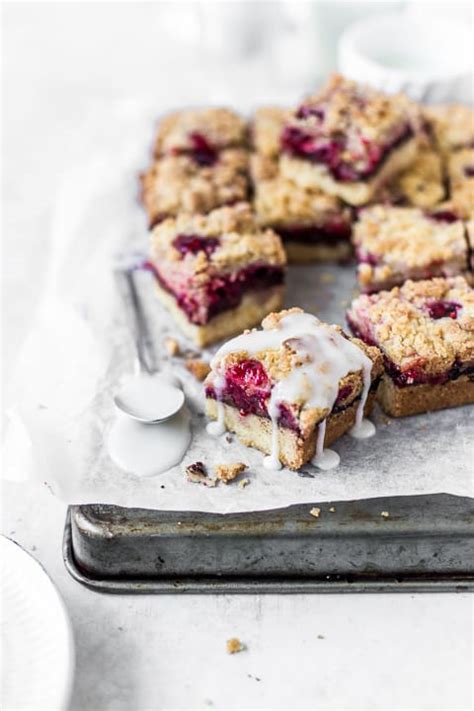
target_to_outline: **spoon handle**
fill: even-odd
[[[120,293],[125,307],[124,311],[127,322],[133,337],[137,370],[139,372],[154,373],[156,369],[154,361],[154,355],[148,328],[135,280],[136,270],[130,269],[116,270],[115,274],[118,284]]]

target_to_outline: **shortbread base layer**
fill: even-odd
[[[410,138],[399,147],[394,149],[389,154],[373,177],[366,181],[348,182],[337,181],[324,165],[313,163],[304,159],[283,155],[280,162],[282,174],[305,189],[318,188],[329,194],[340,197],[347,203],[354,206],[363,205],[370,202],[382,185],[390,180],[396,175],[410,166],[416,157],[418,148],[416,138]]]
[[[465,375],[442,384],[422,384],[402,387],[398,387],[390,377],[385,374],[379,386],[377,398],[383,409],[387,414],[393,417],[401,417],[460,406],[474,403],[474,380]]]
[[[315,244],[313,245],[305,243],[291,242],[282,242],[289,262],[299,264],[315,262],[344,262],[348,260],[352,254],[352,250],[350,242],[337,241],[334,245],[324,244]]]
[[[226,430],[235,433],[239,439],[244,445],[258,449],[266,454],[270,454],[272,450],[272,424],[269,418],[253,414],[241,415],[239,410],[224,403],[224,422]],[[308,438],[304,438],[291,429],[278,426],[279,458],[283,465],[293,470],[297,470],[312,459],[315,455],[318,430],[317,426]],[[324,446],[328,446],[352,428],[355,423],[358,400],[342,411],[329,416],[327,421]],[[217,402],[212,398],[206,398],[206,414],[213,420],[217,419]],[[364,411],[366,416],[371,413],[374,400],[374,394],[370,394],[367,400]]]
[[[373,280],[369,281],[358,278],[358,282],[362,293],[370,294],[382,291],[388,291],[397,286],[401,286],[408,280],[417,281],[439,277],[444,278],[449,278],[459,276],[465,277],[469,284],[470,274],[466,270],[466,259],[456,264],[450,264],[447,269],[444,264],[440,269],[435,266],[430,270],[428,275],[425,270],[408,270],[403,274],[394,275],[393,278],[382,281]]]
[[[257,326],[268,313],[275,311],[279,311],[282,307],[284,292],[284,286],[275,286],[265,290],[257,291],[250,291],[244,295],[239,305],[235,308],[226,310],[216,315],[206,325],[197,325],[190,322],[185,314],[177,305],[173,296],[165,290],[156,282],[156,290],[159,300],[168,310],[183,333],[199,347],[204,347],[216,342],[239,334],[246,329]]]

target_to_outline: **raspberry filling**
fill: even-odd
[[[463,307],[459,303],[447,301],[434,301],[426,304],[426,309],[432,319],[436,320],[447,317],[453,319],[457,319],[458,311]]]
[[[271,381],[260,361],[249,359],[233,364],[226,370],[224,387],[219,392],[219,397],[213,385],[207,385],[205,393],[207,397],[219,400],[239,410],[241,416],[252,414],[263,417],[269,418],[267,403],[272,387]],[[278,423],[281,426],[299,433],[300,431],[297,415],[289,404],[280,403]],[[353,403],[343,403],[352,394],[352,385],[346,385],[340,388],[334,407],[332,412],[340,412]]]
[[[364,251],[362,248],[358,247],[356,249],[356,258],[358,263],[363,264],[368,264],[372,266],[377,266],[381,261],[381,257],[372,253]]]
[[[162,288],[174,297],[178,306],[187,316],[190,322],[197,325],[204,325],[221,312],[237,307],[246,292],[257,292],[281,285],[284,281],[284,271],[280,266],[257,264],[250,265],[237,272],[212,276],[202,285],[195,286],[189,283],[187,288],[175,288],[159,271],[157,265],[152,265],[155,275]]]
[[[327,223],[321,226],[315,225],[293,225],[275,228],[278,233],[285,242],[297,242],[307,244],[325,244],[332,245],[335,243],[346,242],[350,239],[351,233],[351,224],[342,220]]]
[[[173,241],[173,245],[180,253],[183,257],[190,252],[193,256],[203,251],[209,257],[219,245],[219,238],[209,237],[205,238],[201,236],[192,234],[179,234]]]
[[[469,165],[464,167],[464,175],[467,177],[474,177],[474,165]]]
[[[198,132],[193,132],[188,135],[192,144],[192,148],[190,154],[196,163],[201,166],[212,166],[218,161],[218,153],[215,148],[211,145],[203,135]]]
[[[281,142],[282,150],[292,155],[303,158],[312,162],[324,164],[335,179],[341,182],[351,182],[370,178],[379,168],[393,150],[412,137],[413,133],[410,127],[406,126],[402,132],[391,142],[380,145],[367,140],[363,137],[358,137],[361,148],[358,153],[352,153],[350,160],[346,159],[348,140],[342,136],[332,139],[319,135],[312,135],[295,126],[285,126],[281,136]],[[311,115],[318,115],[319,110],[308,107],[302,107],[298,113],[305,112],[298,118],[304,118]]]
[[[428,217],[434,220],[439,222],[443,222],[449,224],[453,223],[459,220],[458,215],[452,211],[448,210],[440,210],[432,212],[426,213]]]

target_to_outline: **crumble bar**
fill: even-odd
[[[447,168],[450,191],[450,198],[455,212],[465,219],[474,219],[474,148],[460,150],[450,154],[448,158],[448,164]]]
[[[469,147],[474,148],[474,110],[466,105],[456,104],[423,108],[423,114],[427,126],[427,130],[431,133],[436,144],[441,151],[446,154],[454,150]]]
[[[385,371],[378,393],[379,402],[388,415],[398,417],[474,403],[474,291],[461,276],[452,279],[437,278],[418,282],[408,281],[401,287],[371,295],[362,295],[353,302],[347,314],[347,320],[353,333],[368,344],[377,346],[383,354]]]
[[[277,161],[257,154],[251,157],[251,173],[254,189],[254,207],[260,223],[275,230],[282,239],[290,262],[327,261],[344,261],[351,255],[351,210],[343,205],[337,197],[328,195],[317,189],[302,188],[282,176]]]
[[[425,209],[433,207],[445,198],[445,190],[443,168],[441,157],[436,151],[428,147],[420,147],[414,161],[410,167],[403,171],[389,184],[383,187],[377,196],[376,202],[383,202],[387,201],[391,203],[419,207]]]
[[[151,234],[151,259],[148,265],[155,275],[158,297],[170,311],[185,334],[199,346],[204,346],[253,326],[272,310],[281,307],[284,288],[286,258],[280,239],[273,231],[260,229],[248,203],[240,203],[235,206],[220,208],[206,215],[183,215],[167,219],[155,227]]]
[[[287,177],[305,188],[318,188],[343,199],[348,203],[357,206],[368,203],[383,184],[408,167],[415,160],[417,149],[417,139],[415,135],[415,118],[412,104],[404,95],[390,96],[348,80],[339,75],[334,75],[319,94],[308,98],[299,108],[283,130],[281,141],[283,155],[281,159],[282,170]]]
[[[264,462],[265,466],[276,470],[282,464],[296,470],[311,460],[318,466],[325,469],[324,458],[327,452],[324,448],[351,429],[356,437],[368,423],[362,419],[371,409],[377,385],[383,369],[381,356],[377,348],[367,346],[357,339],[349,339],[339,327],[326,324],[297,308],[272,314],[263,319],[262,330],[248,331],[223,345],[211,362],[211,372],[205,381],[206,411],[213,422],[207,426],[212,434],[220,434],[227,430],[235,433],[243,444],[256,448],[269,455]]]
[[[162,119],[159,124],[154,145],[154,154],[157,158],[166,155],[174,155],[187,154],[193,157],[196,163],[203,165],[211,165],[216,161],[218,152],[225,148],[242,147],[247,144],[247,129],[245,121],[233,111],[223,108],[208,108],[197,110],[183,110],[172,113]]]
[[[270,158],[278,158],[280,151],[280,137],[285,124],[291,118],[291,110],[278,107],[261,107],[256,111],[251,124],[252,144],[255,151],[261,155]]]
[[[141,177],[141,197],[148,216],[151,228],[167,217],[177,215],[182,212],[191,213],[206,213],[218,207],[247,199],[249,186],[248,177],[248,152],[243,149],[225,149],[220,152],[216,161],[211,165],[201,165],[188,155],[168,156],[153,163]]]
[[[450,212],[442,211],[428,213],[416,208],[375,205],[362,210],[354,227],[353,238],[358,264],[357,276],[361,289],[366,292],[371,292],[391,288],[402,283],[408,279],[424,279],[436,276],[454,276],[467,273],[468,257],[464,223]]]

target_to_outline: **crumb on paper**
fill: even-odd
[[[384,518],[387,519],[389,518],[389,512],[387,511],[382,511],[380,515]]]
[[[321,511],[321,509],[317,507],[313,507],[310,511],[309,514],[316,518],[319,518]]]
[[[392,423],[392,419],[391,419],[385,415],[381,415],[381,419],[384,425],[389,425]]]
[[[332,505],[329,509],[329,512],[333,513],[336,512],[336,508],[333,506]]]
[[[325,272],[321,275],[319,280],[323,283],[330,283],[335,282],[336,278],[333,274]]]
[[[233,442],[233,437],[231,435],[227,434],[225,438],[226,442],[231,443]]]
[[[164,341],[164,344],[167,351],[168,355],[173,356],[178,356],[180,353],[180,348],[179,344],[177,340],[171,337],[167,337]]]
[[[239,488],[244,488],[250,484],[250,479],[248,478],[244,478],[238,483]]]
[[[186,361],[185,366],[187,369],[195,378],[201,382],[206,378],[211,369],[208,363],[199,359],[190,359]]]
[[[247,469],[247,465],[243,463],[239,462],[238,463],[226,464],[219,464],[214,467],[214,470],[218,479],[226,484],[232,481],[238,477],[241,473]]]
[[[227,653],[229,654],[233,654],[238,653],[244,650],[246,648],[238,638],[232,638],[228,640],[227,639],[226,645]]]
[[[325,636],[321,634],[318,634],[317,636],[317,640],[318,639],[322,640],[325,639]]]
[[[189,482],[194,483],[199,483],[209,487],[215,487],[217,483],[217,479],[213,479],[208,476],[206,467],[202,462],[198,461],[186,466],[186,477]]]

